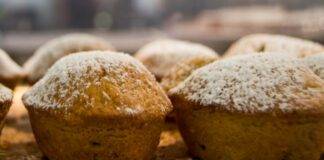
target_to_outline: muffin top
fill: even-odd
[[[304,61],[308,67],[312,69],[314,73],[320,77],[324,80],[324,52],[320,53],[314,55],[308,56],[304,58]]]
[[[244,37],[232,44],[230,48],[226,51],[225,55],[226,57],[236,55],[252,53],[256,53],[275,52],[281,53],[290,54],[297,57],[302,57],[324,51],[324,47],[317,43],[307,40],[292,37],[280,35],[262,34],[253,34]]]
[[[27,78],[30,83],[34,83],[39,80],[54,63],[60,58],[69,54],[78,52],[82,51],[99,50],[115,50],[108,42],[101,38],[86,34],[68,34],[63,36],[62,36],[55,39],[51,40],[43,45],[38,49],[36,51],[32,57],[24,64],[23,68],[27,74]]]
[[[216,55],[214,57],[212,56],[205,56],[201,55],[203,56],[196,56],[188,58],[178,62],[175,66],[173,66],[167,74],[162,78],[161,83],[162,88],[167,92],[168,91],[184,80],[195,70],[212,62],[218,59]]]
[[[157,40],[148,44],[144,46],[136,53],[135,57],[141,61],[156,77],[161,78],[168,73],[171,67],[172,67],[180,61],[187,58],[194,56],[200,55],[213,57],[218,54],[208,47],[200,44],[189,42],[177,40],[167,39]]]
[[[1,84],[0,85],[0,106],[1,106],[5,103],[12,100],[13,96],[12,91]]]
[[[107,115],[116,116],[132,116],[140,114],[151,116],[163,116],[171,110],[171,104],[164,92],[155,80],[154,76],[137,60],[126,54],[108,51],[89,51],[70,55],[61,59],[52,66],[44,77],[39,81],[28,91],[23,96],[23,101],[27,108],[32,109],[51,111],[65,115],[94,116],[102,116],[106,117]]]
[[[0,79],[4,79],[11,78],[19,76],[21,76],[22,72],[22,71],[21,67],[17,64],[8,56],[6,52],[0,49]]]
[[[176,87],[170,90],[171,100],[174,97],[181,97],[187,101],[199,104],[202,106],[210,106],[229,111],[236,111],[250,113],[258,112],[279,111],[307,110],[314,108],[319,108],[324,106],[324,81],[317,76],[299,59],[279,53],[269,53],[265,54],[253,54],[233,57],[214,62],[195,71],[183,82]]]

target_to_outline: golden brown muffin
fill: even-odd
[[[324,47],[318,43],[307,40],[291,37],[282,35],[260,34],[253,34],[244,37],[239,40],[231,45],[229,49],[226,52],[224,56],[226,57],[243,54],[253,53],[276,52],[284,53],[293,55],[297,57],[303,57],[324,51]]]
[[[29,113],[32,128],[39,146],[43,153],[51,160],[97,159],[106,160],[148,160],[152,157],[159,142],[159,138],[161,131],[164,126],[164,118],[172,109],[170,101],[151,73],[138,61],[130,56],[121,53],[105,51],[92,51],[79,53],[67,56],[56,62],[42,79],[33,86],[31,90],[24,94],[23,101]]]
[[[324,79],[324,52],[320,53],[314,55],[308,56],[304,58],[304,61],[309,68],[313,70],[314,73],[323,79]]]
[[[156,77],[159,80],[167,74],[172,67],[180,61],[197,55],[214,57],[218,54],[210,48],[200,44],[196,43],[189,42],[177,40],[167,39],[157,40],[150,43],[142,47],[134,56],[141,61]]]
[[[21,67],[17,64],[8,56],[6,52],[0,49],[0,82],[10,88],[14,88],[18,82],[22,79],[23,75]]]
[[[13,96],[12,91],[1,84],[0,85],[0,134],[3,127],[4,121],[4,119],[7,113],[12,102]]]
[[[179,128],[192,155],[207,160],[248,160],[318,160],[323,157],[324,149],[324,81],[317,76],[299,59],[279,53],[260,54],[239,56],[214,62],[195,71],[183,82],[169,92],[176,111]]]
[[[212,62],[218,59],[219,58],[215,55],[216,56],[196,56],[186,59],[183,60],[179,62],[174,66],[173,66],[167,74],[162,78],[161,83],[162,88],[167,92],[174,87],[184,80],[195,70]]]
[[[38,49],[36,51],[32,57],[24,64],[23,68],[27,75],[27,81],[31,84],[33,84],[43,77],[46,72],[56,61],[65,56],[74,53],[82,51],[101,50],[111,50],[111,51],[115,50],[112,45],[108,43],[108,42],[101,38],[86,34],[69,34],[59,37],[48,42],[43,45]]]

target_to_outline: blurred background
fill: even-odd
[[[140,47],[146,43],[155,39],[168,37],[194,41],[202,43],[211,47],[221,53],[235,40],[244,35],[259,32],[283,34],[314,40],[324,44],[324,0],[0,0],[0,47],[7,51],[11,57],[21,64],[34,52],[37,47],[49,40],[63,34],[73,32],[85,32],[97,35],[107,39],[120,51],[134,53]]]

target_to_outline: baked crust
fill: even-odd
[[[213,56],[195,56],[190,58],[181,61],[170,69],[170,70],[162,79],[160,84],[166,93],[171,89],[175,87],[184,80],[195,70],[214,61],[218,59],[217,56],[211,57]],[[166,120],[170,122],[174,122],[175,120],[175,115],[174,111],[168,115]]]
[[[237,160],[250,159],[272,160],[276,159],[293,160],[319,160],[324,151],[324,135],[323,137],[324,127],[323,110],[316,110],[304,112],[294,112],[286,113],[278,112],[256,113],[251,114],[238,112],[232,112],[221,110],[215,110],[215,106],[203,107],[199,104],[181,100],[176,98],[172,98],[172,103],[176,108],[177,122],[181,133],[188,147],[192,157],[198,157],[207,160],[222,159],[233,159]]]
[[[20,66],[13,61],[7,54],[6,52],[0,49],[0,83],[1,83],[10,88],[14,88],[18,82],[22,79],[24,75]]]
[[[268,54],[239,56],[214,62],[197,70],[183,82],[169,92],[171,100],[176,112],[178,125],[192,156],[207,160],[220,159],[254,159],[271,160],[275,159],[296,160],[318,160],[324,154],[324,127],[323,123],[324,105],[324,81],[317,76],[298,59],[280,54],[266,53]],[[223,94],[218,95],[218,91]]]
[[[280,52],[284,54],[288,54],[292,55],[296,57],[303,57],[314,54],[324,51],[324,47],[320,44],[307,40],[286,36],[281,35],[263,34],[254,34],[243,37],[237,41],[238,42],[233,43],[225,53],[224,56],[227,57],[244,54],[251,53],[277,52]]]
[[[108,50],[115,51],[114,47],[105,40],[101,38],[86,34],[75,33],[77,34],[69,34],[53,39],[46,43],[36,50],[33,56],[29,59],[27,61],[23,66],[23,68],[27,75],[27,81],[31,84],[33,84],[43,77],[46,72],[56,61],[65,56],[70,54],[79,52],[83,51],[100,50]]]
[[[218,57],[217,53],[210,48],[206,46],[196,43],[184,41],[169,39],[164,39],[160,40],[157,40],[147,44],[140,49],[134,56],[141,61],[156,77],[159,80],[167,74],[172,67],[182,60],[196,56],[201,56]]]
[[[12,102],[13,96],[12,91],[1,84],[0,85],[0,134],[3,127],[4,121],[4,119],[6,115],[9,110],[10,106]]]
[[[218,59],[219,58],[215,55],[214,57],[210,56],[197,56],[186,59],[181,61],[173,67],[170,70],[166,75],[162,78],[161,83],[162,88],[167,92],[171,89],[175,87],[181,82],[187,78],[193,71],[214,61]]]
[[[304,61],[309,68],[317,75],[322,79],[324,80],[324,52],[322,52],[320,53],[308,56],[304,58]]]
[[[154,76],[139,62],[133,58],[124,54],[113,52],[108,52],[93,51],[91,52],[74,54],[63,58],[56,63],[39,82],[36,83],[31,90],[24,94],[23,101],[29,113],[32,126],[36,139],[43,153],[51,159],[116,159],[124,160],[129,159],[137,159],[139,160],[152,158],[159,141],[159,137],[164,124],[164,118],[172,109],[170,102],[162,89],[155,80]]]

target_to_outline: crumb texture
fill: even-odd
[[[324,51],[324,47],[318,43],[307,40],[281,35],[261,34],[253,34],[242,38],[233,44],[228,50],[225,54],[225,56],[230,56],[251,53],[256,53],[275,52],[292,55],[298,57],[303,57]]]
[[[23,102],[29,106],[45,109],[64,109],[68,110],[74,108],[75,113],[78,107],[82,113],[90,114],[92,112],[117,114],[121,112],[127,114],[138,114],[144,112],[167,112],[171,106],[169,101],[155,80],[153,76],[140,62],[128,55],[121,53],[106,51],[90,51],[70,55],[63,58],[54,64],[44,77],[33,86],[23,97]],[[92,111],[88,111],[90,107]]]
[[[324,52],[321,53],[305,57],[304,60],[305,62],[308,66],[310,68],[314,71],[314,73],[323,79],[324,79]]]
[[[183,95],[190,101],[197,102],[205,106],[211,105],[217,107],[227,110],[247,112],[264,112],[269,110],[278,109],[284,111],[288,111],[298,109],[308,109],[314,107],[323,107],[324,87],[324,82],[318,77],[298,59],[293,57],[278,53],[268,53],[266,54],[253,54],[234,57],[214,62],[195,71],[184,81],[170,91],[170,95]]]
[[[150,43],[141,48],[136,54],[135,57],[142,61],[147,68],[155,75],[159,77],[162,77],[167,74],[171,67],[172,67],[180,61],[184,59],[199,55],[213,57],[218,55],[211,49],[203,45],[195,43],[177,40],[165,39],[163,40],[158,40]]]
[[[70,34],[51,40],[40,47],[30,59],[25,63],[23,67],[28,76],[28,80],[33,83],[40,79],[53,64],[59,59],[69,54],[78,52],[82,51],[99,50],[115,50],[108,42],[101,38],[86,34],[74,33],[76,34]]]

